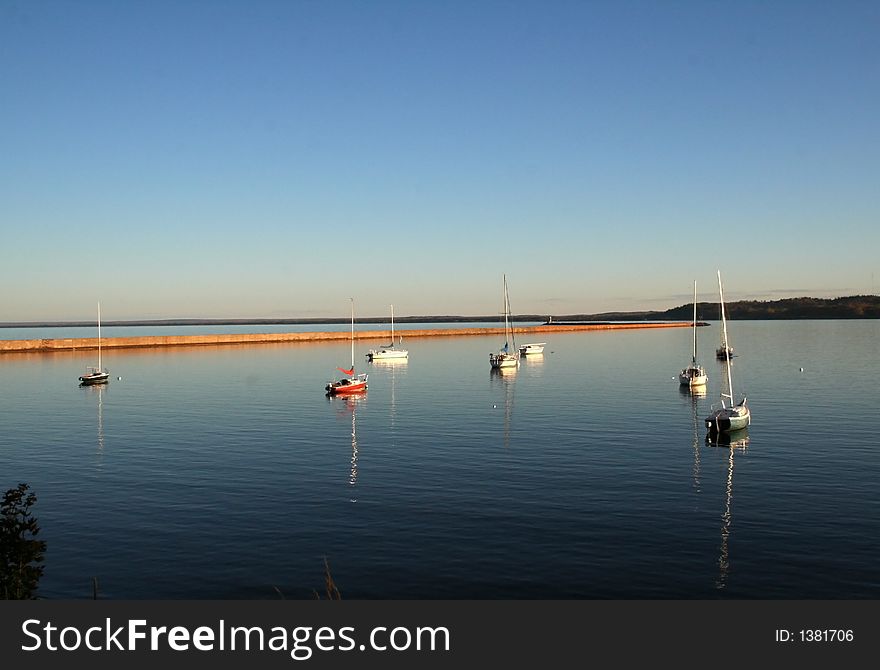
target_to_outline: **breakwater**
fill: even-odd
[[[349,340],[351,336],[350,330],[322,332],[179,335],[102,338],[101,343],[102,350],[129,348],[152,348],[186,346],[243,345],[296,342],[295,343],[340,340]],[[98,338],[59,338],[55,339],[0,340],[0,353],[45,352],[89,350],[98,348]],[[516,335],[543,334],[558,332],[620,330],[683,327],[691,327],[691,322],[641,322],[637,323],[617,323],[544,325],[513,328]],[[504,327],[483,327],[479,328],[397,330],[395,335],[406,339],[432,337],[504,335]],[[354,338],[360,340],[389,340],[390,334],[388,330],[355,331]]]

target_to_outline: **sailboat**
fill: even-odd
[[[736,355],[732,346],[730,345],[725,331],[722,331],[722,337],[721,346],[716,349],[716,358],[721,361],[723,361]],[[722,308],[723,310],[723,303]]]
[[[408,350],[395,347],[394,340],[394,326],[393,305],[391,305],[391,343],[388,345],[379,349],[373,349],[369,350],[366,356],[369,361],[389,359],[399,359],[408,357]]]
[[[87,367],[88,372],[78,378],[82,385],[91,385],[107,383],[109,379],[109,372],[102,367],[101,348],[101,328],[100,303],[98,303],[97,312],[98,348],[98,363],[96,367]]]
[[[361,392],[367,390],[368,374],[356,374],[355,370],[354,355],[354,319],[353,298],[351,298],[351,365],[350,369],[346,369],[339,367],[337,369],[347,376],[335,381],[328,382],[324,389],[328,395],[335,395]]]
[[[503,308],[505,323],[505,343],[498,353],[489,353],[490,364],[492,369],[498,369],[518,367],[519,363],[519,357],[515,341],[513,330],[510,325],[510,309],[506,273],[503,277]]]
[[[710,436],[716,436],[722,433],[730,433],[748,427],[750,423],[750,411],[747,406],[745,396],[738,404],[734,404],[729,351],[726,356],[728,393],[721,393],[721,407],[705,418],[705,424]],[[724,307],[723,291],[720,273],[719,269],[718,276],[722,323],[724,342],[727,342],[726,319]],[[725,405],[725,398],[729,400],[729,405]]]
[[[693,355],[691,364],[680,372],[679,379],[681,385],[685,385],[692,388],[697,387],[704,387],[707,383],[708,377],[704,368],[697,363],[697,302],[696,281],[694,281],[694,299],[693,322]]]

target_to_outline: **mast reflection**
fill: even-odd
[[[718,563],[719,573],[716,583],[716,588],[722,590],[726,588],[730,565],[729,542],[731,534],[732,514],[732,503],[734,460],[735,453],[746,453],[749,442],[747,428],[733,433],[723,433],[713,440],[706,439],[709,445],[729,449],[726,488],[725,506],[722,516],[720,553]]]
[[[358,405],[366,402],[366,393],[356,393],[340,396],[327,396],[328,401],[336,405],[337,417],[341,418],[349,413],[351,417],[351,450],[349,476],[348,482],[349,486],[350,502],[357,502],[356,491],[358,476],[358,464],[359,450],[357,438],[357,429],[356,418]]]
[[[374,359],[371,364],[375,369],[380,370],[384,368],[383,372],[390,378],[390,417],[392,433],[395,426],[396,410],[396,387],[395,377],[399,374],[405,376],[409,358]]]
[[[701,424],[699,410],[699,400],[707,397],[707,392],[704,386],[691,387],[691,386],[679,385],[681,395],[688,397],[687,401],[691,408],[692,428],[693,430],[692,447],[694,455],[693,474],[693,485],[695,493],[700,493],[700,476],[701,471],[700,452],[701,446],[700,433]]]
[[[108,386],[104,384],[96,385],[81,385],[80,388],[89,393],[96,395],[97,425],[97,449],[96,454],[98,457],[98,467],[101,468],[104,453],[105,443],[105,439],[103,415],[103,394],[107,392]]]
[[[504,394],[504,447],[509,449],[510,443],[510,430],[513,405],[513,392],[516,379],[516,367],[509,368],[492,368],[490,371],[490,385],[496,388],[499,384],[502,386]],[[496,404],[493,408],[498,408]]]

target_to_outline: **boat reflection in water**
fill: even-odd
[[[493,410],[497,410],[502,407],[504,412],[504,424],[503,431],[504,447],[509,449],[510,443],[510,433],[511,419],[514,401],[514,397],[513,393],[516,380],[516,367],[512,368],[494,368],[490,370],[490,386],[494,389],[500,388],[503,392],[502,405],[497,402],[493,404]]]
[[[534,354],[524,355],[522,358],[522,364],[529,367],[543,365],[545,360],[545,356],[542,352],[538,354]]]
[[[366,402],[367,394],[363,392],[339,396],[327,395],[328,401],[336,406],[337,417],[341,418],[350,413],[351,419],[351,449],[349,479],[350,502],[357,502],[356,490],[358,475],[358,460],[359,454],[356,425],[356,416],[359,405]]]
[[[394,432],[397,408],[396,401],[396,376],[405,377],[407,372],[408,358],[390,358],[388,359],[373,359],[372,366],[377,375],[385,375],[384,380],[388,380],[388,383],[383,385],[390,389],[390,423],[391,433],[390,437],[392,446],[396,446],[396,436]]]
[[[729,450],[727,474],[725,507],[722,516],[720,556],[718,561],[719,575],[716,581],[716,588],[722,590],[726,588],[730,564],[729,549],[729,541],[731,533],[732,515],[732,502],[734,459],[735,453],[745,454],[749,444],[748,428],[733,432],[721,433],[711,437],[707,436],[706,441],[711,446]]]
[[[698,400],[705,398],[707,395],[706,386],[697,386],[679,385],[679,390],[681,395],[686,398],[685,402],[690,406],[693,433],[692,442],[692,447],[694,455],[693,477],[695,494],[700,492],[700,450],[702,446],[700,427],[701,421],[699,417]]]
[[[706,398],[708,393],[706,386],[692,386],[680,384],[679,387],[680,394],[684,396],[688,396],[701,399]]]
[[[79,387],[91,395],[96,396],[97,418],[97,467],[101,469],[104,452],[105,442],[103,412],[103,395],[108,391],[108,385],[104,384],[83,384]]]

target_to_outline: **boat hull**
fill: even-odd
[[[541,354],[544,352],[544,344],[528,344],[520,347],[519,351],[522,356]]]
[[[388,349],[381,349],[383,350],[369,351],[366,356],[369,361],[380,360],[400,359],[408,357],[408,350]]]
[[[519,358],[511,354],[503,353],[491,354],[489,356],[491,369],[495,369],[510,368],[518,366],[519,362]]]
[[[109,382],[109,373],[92,373],[78,377],[82,385],[90,385],[103,384]]]
[[[326,395],[344,395],[365,392],[368,386],[368,376],[364,374],[353,378],[344,378],[334,382],[329,382],[325,387]]]
[[[750,426],[750,411],[742,404],[732,408],[724,408],[717,410],[704,420],[708,432],[712,435],[720,433],[729,433],[741,430]]]
[[[326,390],[329,395],[342,395],[359,393],[367,390],[367,385],[365,381],[364,383],[357,383],[348,385],[328,384]]]
[[[700,368],[689,368],[682,371],[679,376],[680,384],[684,386],[697,387],[701,387],[706,386],[708,379],[708,375]]]

